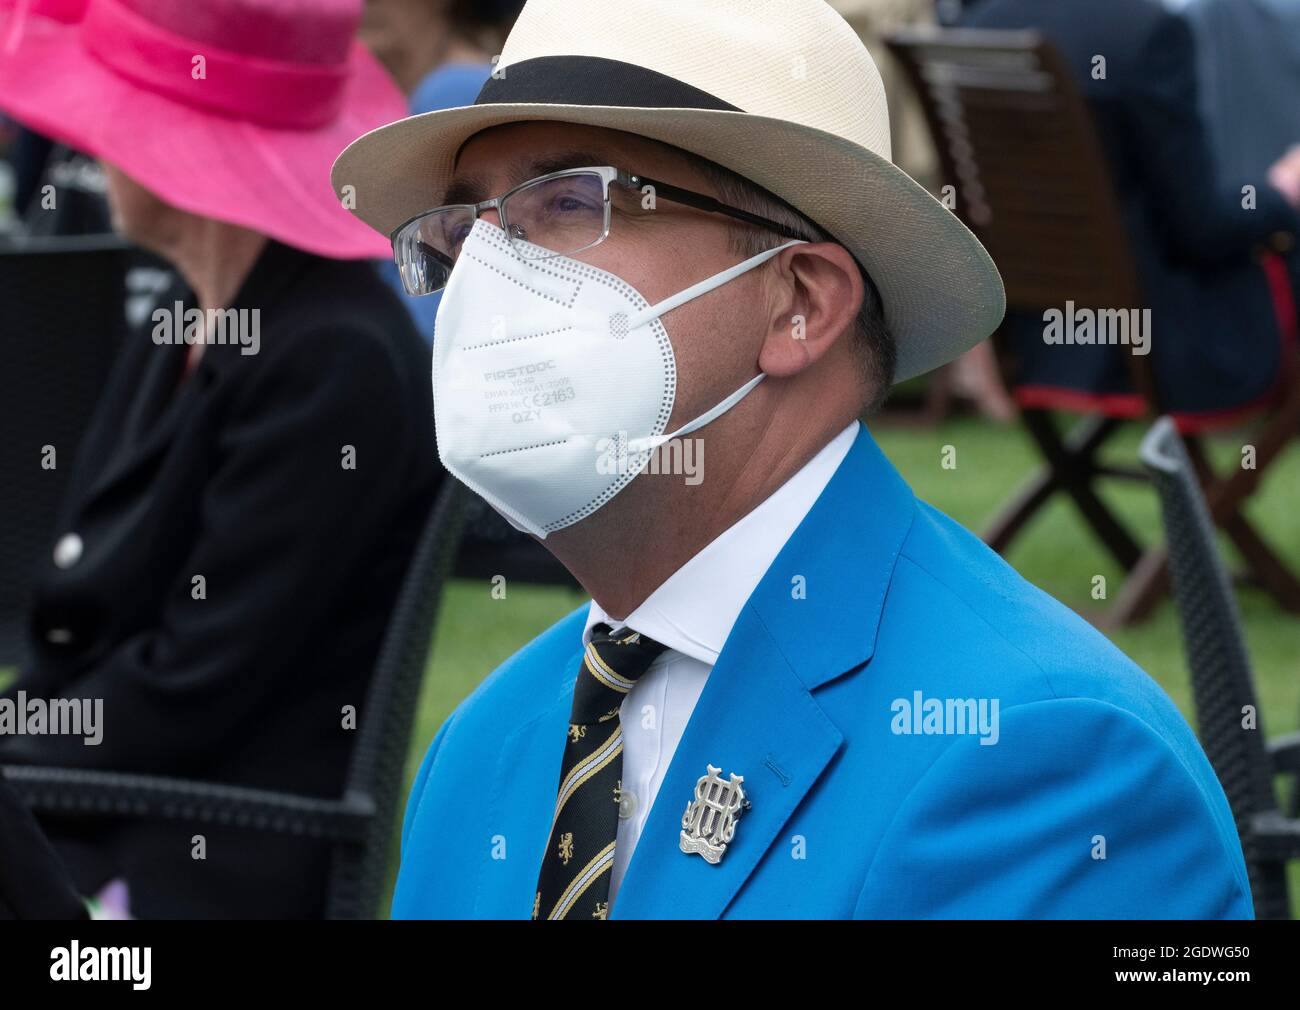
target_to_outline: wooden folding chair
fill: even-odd
[[[1009,311],[1039,312],[1071,302],[1094,307],[1138,309],[1146,304],[1103,154],[1089,111],[1059,53],[1036,32],[963,29],[907,29],[887,40],[921,99],[959,215],[985,245],[1003,276]],[[1144,549],[1095,490],[1100,477],[1146,480],[1139,468],[1103,465],[1098,454],[1127,418],[1093,414],[1063,433],[1049,409],[1021,407],[1022,424],[1044,459],[1044,468],[1010,499],[985,533],[985,541],[1002,553],[1040,508],[1059,493],[1067,494],[1103,545],[1129,575],[1102,624],[1123,624],[1145,617],[1168,589],[1167,553],[1162,545]],[[1256,440],[1256,468],[1221,477],[1213,472],[1199,437],[1185,432],[1182,437],[1200,478],[1214,522],[1229,535],[1245,558],[1251,575],[1289,611],[1300,613],[1300,583],[1240,513],[1264,470],[1300,426],[1300,377],[1289,360],[1277,407]],[[1148,356],[1125,355],[1132,384],[1149,418],[1164,413]],[[1015,362],[1001,333],[994,340],[1010,385],[1015,385]]]

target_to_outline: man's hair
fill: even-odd
[[[883,314],[883,302],[876,286],[865,269],[858,263],[864,282],[864,295],[854,328],[855,357],[868,392],[861,411],[863,415],[874,413],[884,402],[894,382],[897,358],[896,345]],[[825,230],[779,198],[741,176],[713,162],[686,152],[681,153],[715,188],[722,202],[776,222],[815,242],[837,242]],[[731,226],[732,246],[737,253],[747,258],[772,247],[771,233],[736,220]]]

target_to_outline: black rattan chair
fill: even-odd
[[[0,340],[4,349],[4,363],[0,370],[0,398],[4,435],[0,442],[0,666],[21,666],[27,657],[24,629],[37,553],[48,548],[75,453],[125,334],[125,274],[135,252],[124,241],[107,235],[19,241],[11,239],[0,244]],[[48,444],[56,449],[57,469],[42,468],[42,448]]]
[[[1300,821],[1281,814],[1274,789],[1274,776],[1300,774],[1300,732],[1267,741],[1230,579],[1217,549],[1208,510],[1192,463],[1171,418],[1159,419],[1142,441],[1140,455],[1158,490],[1165,525],[1174,590],[1190,672],[1200,739],[1229,800],[1243,845],[1257,918],[1284,919],[1290,915],[1285,863],[1300,856]],[[1255,728],[1243,728],[1246,711],[1255,712]]]
[[[409,748],[412,723],[442,592],[460,541],[469,493],[458,481],[446,478],[442,485],[398,596],[360,719],[344,795],[339,799],[325,799],[212,783],[143,775],[8,765],[0,771],[35,812],[89,817],[179,820],[235,826],[252,831],[311,837],[331,842],[333,853],[325,906],[326,918],[371,918],[380,910]]]

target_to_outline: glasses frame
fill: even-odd
[[[724,203],[707,195],[609,165],[565,169],[528,179],[495,197],[476,203],[442,205],[413,216],[394,228],[389,235],[397,265],[397,237],[409,226],[432,215],[452,210],[471,211],[476,222],[486,210],[497,209],[503,229],[512,242],[508,217],[504,206],[512,195],[523,189],[551,180],[576,175],[596,174],[602,179],[604,210],[602,231],[596,239],[581,248],[564,252],[547,251],[547,255],[525,257],[531,260],[541,260],[580,253],[594,247],[607,238],[610,232],[612,209],[609,188],[611,182],[631,191],[640,192],[649,185],[657,198],[662,196],[670,201],[711,213],[719,214],[773,231],[788,238],[811,242],[815,239],[783,224]],[[445,287],[446,281],[440,287],[420,294],[433,294]]]

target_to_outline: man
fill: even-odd
[[[409,290],[445,289],[434,356],[434,399],[440,454],[448,468],[554,553],[594,597],[495,670],[441,726],[418,773],[404,823],[394,916],[502,918],[1128,916],[1249,917],[1250,893],[1229,807],[1190,729],[1161,690],[1084,622],[1028,584],[964,529],[916,499],[855,418],[882,400],[891,382],[928,370],[984,339],[1004,311],[1000,278],[977,241],[892,164],[880,78],[856,36],[821,0],[629,0],[614,13],[594,0],[530,0],[476,105],[394,123],[352,144],[334,165],[335,190],[354,185],[359,216],[392,236]]]

